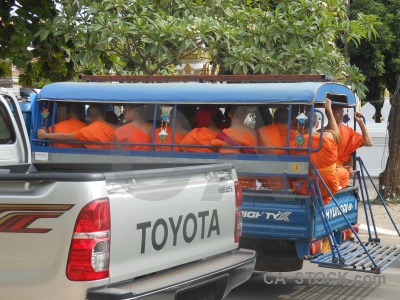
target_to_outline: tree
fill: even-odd
[[[400,78],[392,98],[392,104],[389,116],[388,123],[388,131],[389,137],[388,143],[389,153],[386,165],[385,171],[379,174],[379,190],[384,199],[389,200],[400,199],[400,168],[399,164],[400,158],[400,142],[398,138],[400,131],[400,123],[398,120],[400,109]]]
[[[376,15],[381,23],[376,28],[379,38],[371,40],[363,40],[360,47],[350,47],[350,52],[351,62],[361,69],[366,78],[365,83],[368,88],[368,92],[364,100],[369,102],[374,105],[377,110],[377,117],[380,117],[380,110],[383,104],[384,90],[387,88],[391,94],[391,99],[392,105],[388,121],[388,129],[389,137],[388,142],[389,154],[385,169],[379,176],[380,193],[386,199],[394,199],[399,198],[400,190],[400,167],[397,165],[400,160],[400,144],[397,138],[400,134],[400,129],[398,120],[398,116],[400,111],[400,100],[399,96],[400,80],[400,0],[393,0],[389,1],[383,0],[354,0],[351,6],[352,14],[362,11],[363,13]]]
[[[354,90],[362,97],[366,89],[363,83],[364,78],[359,69],[343,56],[343,49],[337,47],[335,41],[340,41],[359,44],[363,38],[374,36],[377,23],[374,17],[360,13],[355,20],[349,20],[342,0],[317,1],[305,0],[294,1],[228,0],[221,1],[209,0],[103,0],[41,0],[40,8],[35,11],[30,1],[4,1],[8,7],[3,28],[13,32],[8,39],[10,46],[2,52],[1,57],[20,66],[26,63],[25,71],[20,80],[28,84],[40,75],[49,80],[68,80],[80,73],[107,73],[111,69],[118,74],[170,74],[182,55],[194,52],[201,48],[209,53],[214,71],[218,69],[220,74],[304,74],[317,73],[335,76],[346,85],[351,84]],[[36,49],[32,52],[26,51],[26,46],[32,42]],[[17,8],[13,14],[12,9],[15,4]]]
[[[54,18],[58,13],[56,6],[58,1],[50,0],[38,0],[34,1],[26,0],[0,0],[0,77],[9,76],[11,63],[12,64],[24,70],[19,79],[20,84],[24,86],[35,86],[40,87],[46,83],[57,81],[61,81],[68,80],[77,76],[74,69],[75,65],[71,62],[65,61],[65,55],[63,52],[66,48],[64,44],[64,39],[51,35],[43,39],[39,43],[39,38],[35,38],[35,34],[42,28],[44,23]],[[33,50],[28,50],[28,47],[33,47]]]
[[[376,15],[381,23],[375,27],[378,34],[378,39],[362,40],[358,48],[350,44],[350,62],[358,67],[362,72],[366,78],[365,83],[368,89],[366,96],[363,100],[371,103],[377,110],[377,118],[379,118],[384,99],[384,91],[386,87],[393,96],[395,90],[397,81],[400,75],[400,29],[399,25],[400,13],[400,0],[354,0],[351,6],[351,19],[356,17],[359,12]]]
[[[364,78],[358,68],[352,65],[335,43],[338,40],[359,44],[363,38],[374,36],[377,23],[374,16],[370,16],[359,13],[356,20],[348,20],[343,0],[315,1],[308,0],[290,1],[250,1],[228,0],[223,1],[207,0],[188,1],[180,0],[170,1],[132,0],[81,0],[69,1],[62,0],[61,13],[47,22],[36,35],[42,42],[50,38],[63,37],[63,44],[73,43],[74,47],[62,50],[67,54],[67,59],[87,72],[106,73],[111,69],[118,74],[151,74],[170,73],[183,54],[194,52],[201,48],[209,53],[214,70],[219,69],[220,74],[307,74],[314,73],[325,74],[337,77],[345,84],[351,84],[362,98],[365,90],[363,83]]]

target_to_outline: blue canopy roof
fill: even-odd
[[[332,102],[339,102],[349,106],[356,106],[356,100],[352,91],[344,85],[338,83],[320,82],[271,83],[232,83],[224,84],[202,83],[110,83],[88,82],[62,82],[50,84],[42,88],[37,100],[100,102],[109,103],[124,103],[128,102],[143,103],[161,103],[165,104],[180,103],[203,104],[207,103],[214,104],[225,104],[229,103],[244,104],[303,104],[324,103],[328,93]]]

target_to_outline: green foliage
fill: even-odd
[[[60,12],[41,19],[40,25],[27,36],[27,40],[15,45],[22,52],[22,48],[32,41],[44,51],[52,54],[48,63],[55,79],[72,78],[78,73],[88,73],[107,74],[111,69],[118,74],[167,74],[173,72],[173,66],[180,64],[180,57],[187,54],[194,53],[201,49],[208,53],[214,70],[222,74],[325,74],[338,77],[344,82],[350,82],[361,98],[366,90],[362,83],[363,77],[358,69],[353,67],[341,48],[337,47],[336,41],[358,45],[365,39],[375,36],[377,23],[375,17],[360,13],[356,18],[348,20],[343,0],[316,1],[308,0],[286,1],[244,0],[104,0],[60,0]],[[43,71],[44,63],[30,66],[30,74]],[[33,51],[34,56],[46,56],[38,51]],[[14,51],[13,60],[19,63]],[[53,68],[58,63],[62,68]],[[53,13],[54,7],[48,10]]]
[[[356,0],[351,6],[351,18],[357,18],[361,14],[375,15],[380,22],[375,28],[378,35],[378,39],[362,40],[359,47],[350,46],[350,53],[351,63],[357,66],[365,76],[365,85],[369,88],[364,101],[368,101],[379,109],[383,105],[384,91],[386,87],[393,94],[400,76],[400,0],[393,0],[389,1],[383,0]]]
[[[65,61],[62,47],[65,41],[60,42],[60,38],[45,32],[41,29],[48,24],[46,23],[57,15],[56,5],[57,1],[49,0],[38,0],[34,1],[26,0],[0,0],[0,17],[2,21],[0,24],[0,60],[7,63],[11,63],[17,67],[23,69],[23,73],[20,76],[20,84],[24,86],[31,86],[40,87],[44,82],[63,81],[77,77],[74,71],[74,65]],[[35,36],[39,31],[41,34],[41,39]],[[36,48],[30,51],[27,46]],[[9,74],[1,73],[0,76],[6,76]]]

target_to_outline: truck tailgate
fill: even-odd
[[[227,251],[236,249],[237,245],[234,241],[235,215],[236,208],[232,200],[234,196],[234,181],[226,177],[229,173],[229,169],[222,170],[212,172],[198,173],[185,173],[179,174],[175,171],[165,172],[155,180],[152,176],[138,178],[127,173],[125,179],[108,177],[107,186],[111,211],[111,237],[110,284],[183,264]]]

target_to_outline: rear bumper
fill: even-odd
[[[216,299],[221,299],[227,295],[231,290],[249,279],[253,271],[256,259],[256,255],[255,251],[244,249],[239,250],[205,260],[196,262],[182,266],[178,268],[128,283],[112,285],[108,287],[92,289],[88,291],[87,300],[120,300],[143,299],[159,299],[162,295],[162,299],[186,299],[191,295],[196,295],[198,296],[212,293]]]

